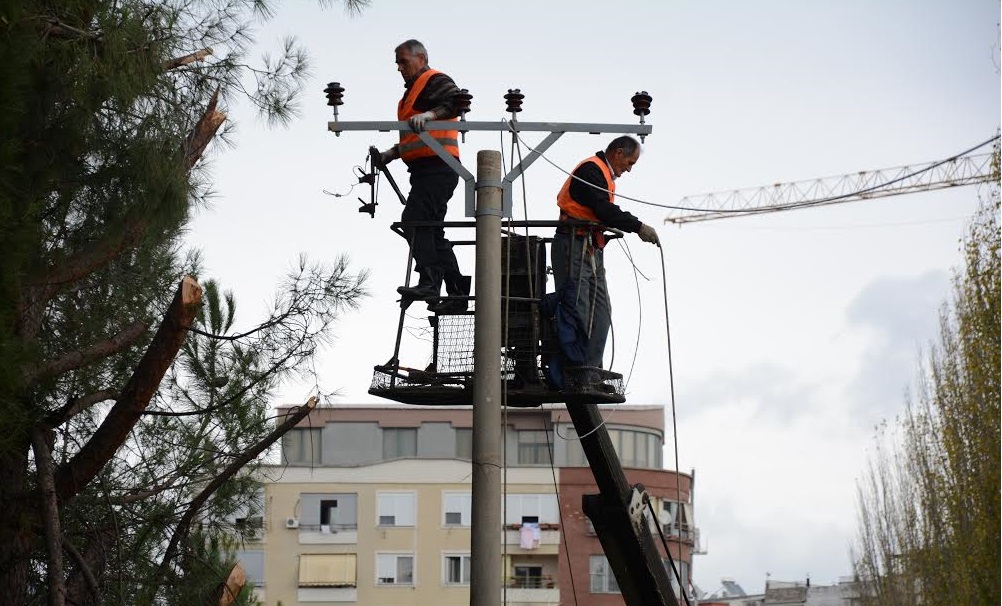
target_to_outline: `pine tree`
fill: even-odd
[[[0,304],[0,594],[9,606],[43,603],[187,603],[179,591],[190,584],[202,538],[221,536],[223,519],[252,491],[244,455],[266,446],[291,419],[276,423],[266,418],[266,398],[278,380],[299,368],[329,336],[334,320],[362,297],[364,274],[351,275],[344,258],[327,268],[303,263],[279,292],[272,316],[247,335],[231,335],[235,302],[210,281],[203,286],[207,308],[199,308],[198,268],[197,257],[184,251],[181,236],[193,208],[203,199],[209,177],[198,159],[226,122],[225,101],[242,93],[278,122],[294,115],[296,95],[305,77],[306,55],[291,41],[278,61],[249,72],[247,21],[271,14],[266,2],[250,0],[38,0],[0,3],[0,80]],[[366,3],[356,0],[342,3],[355,11]]]

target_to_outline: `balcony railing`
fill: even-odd
[[[553,589],[557,588],[556,580],[551,575],[531,576],[520,575],[520,576],[507,577],[506,582],[507,587],[515,589]]]
[[[310,524],[299,524],[298,527],[300,531],[311,532],[315,532],[327,534],[335,534],[341,532],[352,532],[357,531],[357,523],[348,523],[346,524],[318,524],[314,525]]]

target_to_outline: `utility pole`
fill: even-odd
[[[507,122],[432,121],[417,136],[463,179],[467,217],[475,217],[476,238],[473,387],[471,396],[473,431],[470,606],[502,606],[503,575],[502,549],[504,537],[502,474],[503,467],[502,377],[501,252],[502,218],[512,216],[512,183],[565,133],[609,133],[638,135],[642,142],[652,129],[643,120],[650,110],[651,97],[643,90],[631,98],[640,125],[518,122],[514,118],[523,97],[516,88],[505,97],[513,119]],[[641,486],[629,486],[595,403],[579,402],[567,407],[579,435],[589,436],[581,440],[602,495],[585,497],[582,507],[593,522],[628,606],[678,606],[666,570],[643,516],[644,492]],[[428,132],[438,130],[510,132],[514,138],[524,131],[550,133],[502,178],[501,155],[497,150],[478,151],[476,178]],[[410,127],[406,121],[376,122],[338,122],[337,111],[343,89],[337,82],[328,85],[329,104],[335,106],[334,120],[328,123],[328,129],[337,135],[346,131],[408,131]],[[405,385],[403,389],[414,398],[413,388]],[[401,399],[409,403],[429,403],[428,401]],[[387,370],[377,366],[378,374]]]
[[[502,197],[500,152],[492,150],[480,150],[477,155],[476,222],[476,290],[474,359],[472,505],[470,606],[500,606],[502,598],[502,551],[499,546],[504,539],[503,533],[501,472],[504,464],[502,447],[501,332],[501,245]]]

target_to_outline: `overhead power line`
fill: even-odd
[[[716,192],[683,197],[677,206],[686,210],[676,210],[665,219],[665,223],[686,223],[820,206],[983,183],[998,178],[997,167],[993,167],[994,152],[973,153],[1000,140],[997,135],[977,146],[946,159],[926,164],[897,167],[787,183],[778,183],[768,186]]]

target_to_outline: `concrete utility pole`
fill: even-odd
[[[476,296],[474,350],[473,435],[471,562],[470,606],[501,606],[503,589],[501,543],[504,539],[502,512],[502,484],[503,452],[502,448],[501,331],[501,244],[502,208],[501,159],[499,151],[481,150],[477,154],[476,253]]]

